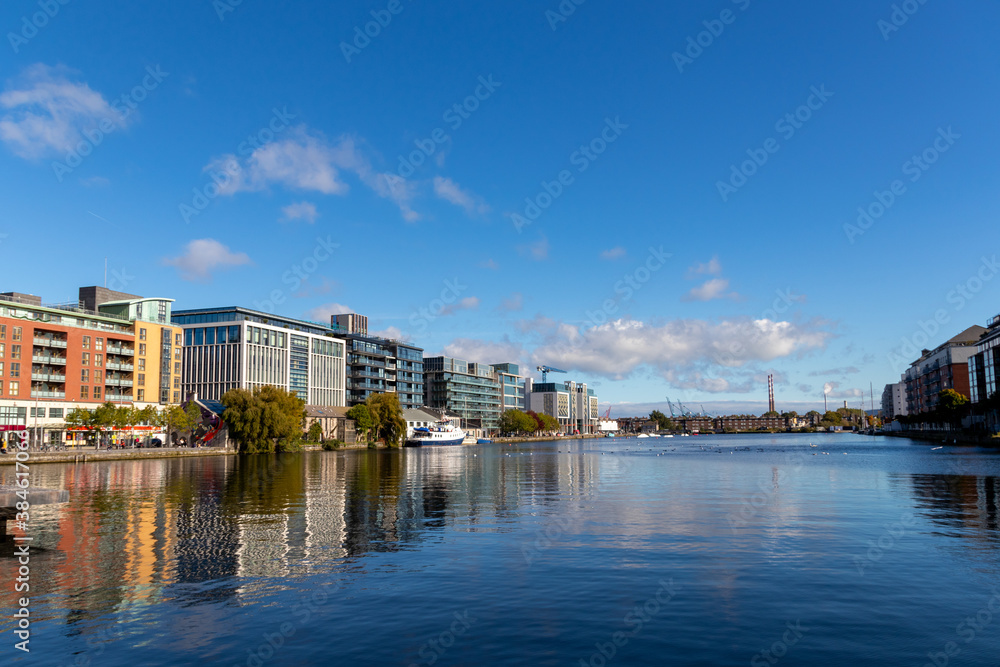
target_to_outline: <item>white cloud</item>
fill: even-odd
[[[735,292],[726,293],[729,287],[729,280],[720,278],[715,278],[707,281],[703,284],[690,290],[687,294],[682,297],[682,301],[708,301],[718,299],[727,298],[734,299],[739,297]]]
[[[393,326],[390,326],[383,330],[375,331],[370,332],[372,335],[393,340],[406,341],[411,340],[410,336],[398,328]]]
[[[110,180],[104,177],[95,175],[90,177],[80,179],[80,183],[86,187],[102,187],[110,185]]]
[[[479,297],[467,297],[445,307],[441,312],[442,316],[452,315],[460,311],[477,309],[481,303]]]
[[[116,128],[126,125],[126,117],[114,109],[104,97],[86,84],[72,81],[68,76],[73,72],[66,68],[36,64],[25,69],[19,83],[10,85],[0,96],[0,106],[7,111],[0,121],[0,140],[6,143],[15,154],[25,159],[38,159],[50,156],[62,156],[73,151],[83,138],[83,131],[96,129],[102,121],[110,121]]]
[[[709,367],[739,368],[754,362],[773,360],[824,348],[833,334],[814,324],[800,324],[767,320],[748,320],[713,322],[701,320],[675,320],[659,326],[638,321],[620,320],[589,329],[543,319],[522,327],[522,331],[532,330],[542,338],[542,344],[533,352],[536,359],[554,366],[621,379],[644,367],[666,374],[680,370],[696,378],[693,374]]]
[[[487,364],[502,363],[517,363],[524,367],[526,355],[524,347],[505,338],[499,342],[460,338],[456,339],[447,344],[442,351],[442,355],[467,361]]]
[[[692,278],[698,275],[720,275],[722,270],[721,264],[717,256],[714,256],[708,263],[698,264],[688,270],[688,278]]]
[[[535,243],[526,245],[518,246],[518,251],[523,255],[528,256],[537,261],[541,261],[548,258],[549,248],[549,241],[543,234]]]
[[[351,136],[345,136],[335,143],[329,142],[322,134],[309,131],[304,125],[291,129],[288,136],[257,148],[242,165],[232,153],[214,159],[204,168],[205,172],[226,172],[232,177],[231,182],[218,190],[221,195],[234,195],[239,192],[264,190],[272,185],[280,185],[293,190],[311,191],[329,195],[346,195],[350,188],[341,176],[341,170],[353,173],[379,197],[393,201],[399,208],[405,220],[413,222],[420,216],[409,206],[415,192],[411,183],[393,174],[376,172]]]
[[[305,315],[307,319],[317,322],[326,323],[330,323],[332,315],[354,313],[354,310],[345,305],[337,303],[330,303],[313,308],[307,311]]]
[[[463,189],[451,179],[438,176],[433,179],[434,192],[440,198],[464,209],[468,215],[483,215],[490,211],[489,206],[479,197],[468,191]]]
[[[162,264],[175,267],[183,280],[191,281],[206,282],[210,281],[214,270],[252,264],[249,256],[241,252],[232,252],[228,247],[213,239],[197,239],[188,243],[183,254],[177,257],[164,259]]]
[[[622,258],[626,256],[626,251],[624,247],[619,246],[603,251],[601,254],[601,258],[605,260],[614,260]]]
[[[507,298],[503,300],[499,308],[500,312],[515,312],[523,310],[523,295],[518,292],[513,293]]]
[[[302,202],[294,203],[282,208],[283,216],[282,221],[304,220],[311,224],[315,222],[319,215],[315,204],[304,201]]]

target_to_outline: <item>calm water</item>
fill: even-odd
[[[316,453],[243,459],[220,458],[32,466],[32,484],[69,489],[70,505],[35,508],[31,519],[31,655],[13,649],[16,562],[10,544],[0,546],[0,662],[47,665],[307,665],[605,665],[927,665],[995,665],[1000,664],[1000,596],[1000,532],[997,497],[1000,455],[983,450],[847,435],[786,435],[593,441],[375,452]],[[10,483],[14,470],[4,466],[0,478]]]

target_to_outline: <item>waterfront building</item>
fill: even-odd
[[[577,383],[572,381],[537,383],[529,377],[525,382],[526,405],[530,411],[551,416],[558,420],[562,431],[568,434],[590,434],[598,432],[599,413],[597,393],[587,387],[587,383]]]
[[[520,374],[520,367],[516,364],[510,363],[492,364],[497,374],[501,386],[502,406],[503,411],[515,409],[525,411],[525,380]]]
[[[306,417],[303,430],[307,433],[313,423],[318,423],[322,430],[323,441],[334,440],[339,440],[348,445],[357,444],[355,422],[347,418],[346,414],[349,408],[345,406],[325,406],[305,405]]]
[[[30,428],[34,432],[33,439],[61,443],[67,439],[65,416],[75,408],[92,409],[107,401],[139,407],[166,405],[179,401],[172,391],[175,375],[173,366],[163,367],[161,356],[173,361],[176,330],[169,323],[171,299],[149,299],[92,287],[81,288],[77,302],[45,305],[38,296],[14,292],[0,294],[0,432]],[[136,368],[148,366],[155,386],[149,394],[137,392]],[[163,349],[147,347],[145,340],[153,338],[165,341]],[[137,350],[137,337],[142,337],[143,347]],[[171,389],[165,393],[160,391],[161,384]]]
[[[368,333],[368,318],[362,315],[350,313],[331,316],[331,325],[347,343],[347,404],[351,406],[365,402],[370,395],[380,393],[396,393],[403,409],[415,409],[424,405],[424,376],[423,349],[407,342],[382,337]]]
[[[424,369],[425,405],[434,408],[444,409],[462,416],[464,428],[491,432],[497,429],[502,408],[500,377],[495,369],[488,365],[440,356],[423,359]]]
[[[1000,314],[990,320],[987,330],[982,334],[976,345],[976,353],[969,358],[968,365],[970,392],[969,397],[973,404],[983,402],[995,395],[997,391],[997,379],[1000,374],[1000,332]]]
[[[80,302],[102,313],[122,317],[132,322],[135,335],[134,354],[115,360],[110,350],[104,378],[109,387],[117,387],[119,396],[130,393],[133,400],[141,406],[149,404],[165,405],[178,404],[182,401],[181,388],[182,330],[171,323],[171,299],[141,297],[112,291],[102,287],[84,287],[79,290]]]
[[[885,385],[881,400],[882,414],[884,421],[888,422],[894,420],[898,417],[907,415],[905,395],[905,382],[899,382]]]
[[[345,343],[330,326],[234,306],[183,310],[173,312],[173,323],[183,329],[182,392],[217,401],[230,389],[252,389],[269,385],[283,388],[296,394],[309,405],[342,406],[346,404],[345,385]]]
[[[906,412],[910,416],[934,410],[937,406],[939,393],[945,389],[952,389],[968,397],[970,393],[968,359],[976,353],[976,345],[980,338],[987,330],[983,326],[974,325],[932,350],[923,350],[920,357],[903,373],[902,380],[905,386]]]
[[[405,409],[403,412],[403,417],[406,422],[406,437],[411,438],[415,428],[424,428],[432,426],[443,417],[425,409]]]

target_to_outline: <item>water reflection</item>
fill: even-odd
[[[666,457],[622,443],[434,449],[398,452],[370,451],[115,462],[32,468],[34,485],[70,489],[70,505],[33,509],[32,595],[38,620],[58,617],[66,636],[98,637],[110,615],[124,620],[156,605],[190,609],[211,604],[242,609],[305,577],[362,567],[369,556],[427,549],[460,532],[521,533],[508,547],[518,576],[524,576],[520,545],[532,543],[536,531],[555,524],[567,545],[591,549],[588,557],[613,563],[607,586],[618,587],[620,572],[640,571],[672,558],[702,576],[703,594],[712,598],[712,612],[737,625],[749,603],[745,591],[747,561],[783,568],[798,567],[805,555],[842,548],[849,563],[858,526],[843,520],[870,501],[871,494],[887,490],[894,506],[882,510],[891,519],[906,507],[948,537],[992,549],[991,562],[999,539],[997,477],[967,470],[996,471],[996,458],[972,459],[967,467],[945,469],[924,450],[909,450],[907,472],[889,471],[859,451],[833,460],[813,458],[807,441],[781,449],[709,450],[693,446]],[[765,500],[747,519],[747,528],[735,532],[728,522],[755,493]],[[0,550],[0,577],[12,581],[18,568],[9,543]],[[5,585],[0,605],[13,608],[16,594]],[[895,566],[908,555],[903,548],[892,556]],[[0,630],[10,629],[10,614],[3,615]],[[0,470],[3,481],[13,479],[13,470]],[[586,522],[586,542],[576,532]]]

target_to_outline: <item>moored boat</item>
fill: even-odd
[[[457,445],[461,445],[467,436],[462,429],[456,427],[450,422],[446,420],[440,420],[430,427],[415,428],[412,436],[406,440],[406,447]]]

